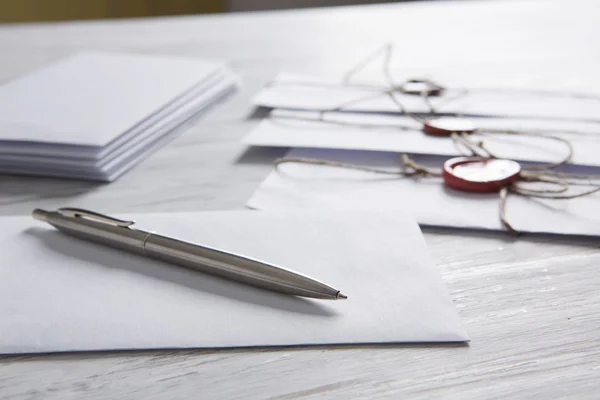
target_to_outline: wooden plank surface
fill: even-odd
[[[220,58],[227,60],[243,79],[244,88],[227,103],[187,126],[183,135],[110,186],[48,179],[0,176],[0,215],[25,215],[35,207],[80,206],[109,212],[241,209],[282,149],[245,149],[238,141],[262,117],[249,106],[249,98],[280,69],[311,73],[341,73],[350,63],[387,39],[397,42],[409,66],[429,68],[443,55],[450,68],[481,66],[481,75],[494,71],[506,78],[513,67],[531,74],[532,79],[549,79],[554,72],[556,86],[583,87],[600,92],[600,52],[599,3],[593,0],[432,2],[310,11],[129,21],[0,26],[0,78],[2,82],[78,50],[93,49]],[[425,236],[472,340],[470,345],[417,345],[125,352],[14,356],[0,357],[0,398],[14,399],[189,398],[223,399],[372,398],[558,398],[597,399],[600,395],[600,258],[597,239],[531,238],[512,239],[506,235],[427,230]]]
[[[193,14],[216,12],[223,12],[228,8],[223,0],[205,0],[201,1],[193,0],[0,0],[0,22],[7,23],[79,20],[94,19],[144,17],[170,15]]]

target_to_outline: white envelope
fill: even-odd
[[[454,305],[430,256],[417,224],[404,213],[346,212],[315,211],[275,213],[237,211],[223,212],[136,215],[140,228],[261,259],[312,276],[336,287],[349,296],[347,301],[314,300],[273,293],[73,238],[29,217],[3,217],[0,241],[0,353],[15,353],[123,349],[298,345],[345,343],[459,342],[468,340]]]
[[[205,111],[212,105],[231,93],[235,88],[235,80],[231,74],[224,74],[224,79],[209,88],[201,87],[202,94],[192,92],[192,97],[158,118],[152,118],[144,124],[129,137],[117,139],[98,154],[90,154],[90,158],[81,158],[81,152],[63,147],[57,151],[64,152],[71,150],[80,157],[65,157],[58,155],[42,157],[38,155],[0,155],[0,169],[5,172],[20,174],[35,174],[41,168],[45,169],[44,174],[50,176],[86,179],[105,181],[112,181],[143,160],[150,154],[162,147],[180,133],[182,124]],[[39,152],[46,152],[42,147]],[[99,159],[95,156],[104,157]]]
[[[506,230],[499,217],[499,196],[495,193],[482,194],[461,192],[445,186],[441,178],[428,177],[413,179],[334,167],[302,164],[282,164],[266,178],[247,203],[250,208],[267,210],[328,209],[404,210],[412,214],[421,225],[488,230]],[[507,203],[507,217],[515,229],[521,232],[600,236],[600,192],[593,195],[568,200],[532,199],[513,194],[509,196]],[[296,149],[289,152],[287,156],[316,158],[396,170],[400,169],[400,155],[396,153],[310,149]],[[414,156],[417,162],[435,168],[440,168],[446,158],[431,156]]]
[[[219,73],[225,67],[221,63],[182,58],[146,55],[90,52],[74,55],[30,74],[6,83],[0,87],[0,142],[11,141],[67,144],[101,148],[195,86]]]
[[[341,112],[328,112],[321,116],[319,112],[294,110],[273,110],[268,118],[263,121],[242,140],[245,144],[257,146],[301,147],[318,148],[365,150],[453,156],[468,154],[449,137],[438,137],[425,134],[422,129],[422,124],[409,117],[399,115]],[[568,140],[573,148],[572,164],[600,167],[600,124],[593,123],[562,120],[502,118],[478,118],[473,120],[477,127],[484,129],[514,129],[528,131],[535,131],[552,136],[558,136]],[[552,163],[563,160],[569,153],[568,147],[562,142],[550,139],[521,135],[491,134],[487,135],[475,135],[470,135],[474,141],[483,140],[487,148],[499,157],[522,161]]]
[[[548,87],[540,88],[501,90],[494,90],[482,88],[475,89],[461,97],[459,88],[448,90],[444,95],[431,98],[431,103],[438,113],[453,113],[484,116],[542,118],[549,118],[554,120],[573,119],[591,122],[600,122],[600,95],[582,94],[578,97],[571,96],[568,91],[555,91],[553,96]],[[344,111],[377,112],[388,112],[396,113],[400,111],[398,105],[385,95],[377,95],[383,90],[344,85],[341,81],[290,73],[281,73],[267,86],[253,98],[252,103],[258,106],[319,111],[335,109],[345,104]],[[429,113],[429,108],[420,96],[395,93],[396,98],[412,113]]]
[[[91,52],[76,54],[0,86],[0,172],[111,181],[139,162],[174,136],[178,126],[233,91],[238,81],[221,63],[196,59],[148,55]]]

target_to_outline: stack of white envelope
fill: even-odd
[[[535,86],[513,89],[449,88],[439,96],[431,97],[428,103],[420,96],[394,92],[396,103],[375,84],[350,85],[340,80],[329,80],[283,72],[252,100],[255,105],[275,109],[243,141],[248,145],[294,147],[286,156],[296,158],[310,158],[392,171],[401,170],[400,152],[410,154],[417,163],[438,171],[448,158],[465,155],[465,149],[449,138],[424,134],[422,122],[400,112],[398,102],[411,112],[426,115],[432,105],[437,114],[467,116],[481,131],[469,135],[475,141],[482,140],[495,156],[516,161],[525,166],[560,162],[572,151],[569,163],[555,170],[587,176],[575,185],[534,186],[560,192],[558,198],[539,198],[510,194],[504,210],[506,218],[518,232],[600,236],[600,192],[573,198],[559,198],[593,190],[600,183],[600,95],[543,90]],[[421,225],[471,229],[506,230],[500,218],[499,193],[466,193],[447,187],[441,177],[403,179],[397,175],[385,175],[348,168],[302,163],[278,165],[246,204],[253,209],[274,210],[307,208],[334,209],[340,208],[390,210],[401,209],[409,211]],[[485,134],[494,130],[521,130],[532,135],[501,134]],[[560,80],[562,72],[557,70],[556,80]]]
[[[178,132],[176,128],[234,90],[237,84],[235,77],[222,63],[188,58],[179,58],[151,55],[117,54],[91,52],[74,55],[0,86],[0,173],[39,175],[103,181],[112,181],[166,143]]]
[[[258,106],[274,108],[269,117],[262,122],[243,141],[250,145],[402,152],[411,154],[438,155],[448,157],[465,155],[464,149],[451,140],[423,133],[422,123],[405,114],[400,113],[397,105],[378,89],[347,86],[339,82],[291,74],[280,74],[271,84],[255,96],[253,103]],[[569,153],[565,142],[550,140],[546,136],[557,136],[568,140],[574,151],[569,164],[588,167],[600,167],[600,117],[600,95],[575,96],[569,93],[522,90],[472,90],[465,95],[458,89],[449,89],[445,95],[431,98],[430,102],[438,114],[468,115],[477,127],[483,130],[520,130],[547,135],[535,137],[523,135],[492,135],[472,134],[479,140],[483,140],[496,156],[525,162],[542,163],[559,162]],[[421,96],[393,93],[396,99],[413,113],[428,113],[428,106]],[[342,104],[348,104],[342,110],[333,111]]]

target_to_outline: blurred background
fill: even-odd
[[[313,7],[391,2],[383,0],[0,0],[0,22],[4,23],[44,21],[55,21],[89,19],[122,18],[153,16],[176,15],[240,11],[249,11]]]

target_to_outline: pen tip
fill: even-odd
[[[337,299],[347,299],[347,296],[340,292],[338,292],[337,297]]]

